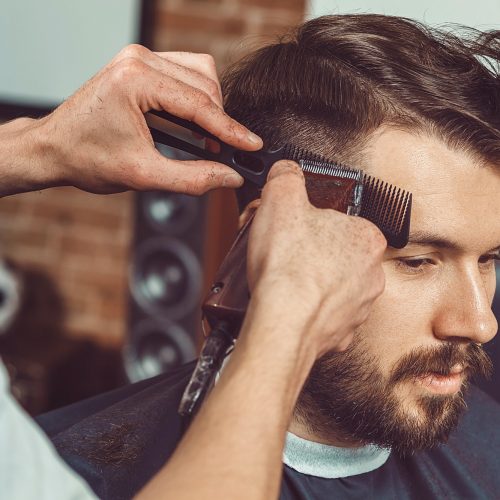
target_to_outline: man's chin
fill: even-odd
[[[392,421],[392,428],[384,429],[381,434],[381,442],[373,443],[385,446],[389,446],[400,455],[409,455],[415,452],[431,449],[447,441],[451,433],[457,426],[466,405],[463,395],[464,386],[460,385],[457,391],[439,391],[427,390],[410,403],[406,402],[401,405],[397,416]]]
[[[350,422],[352,437],[360,441],[391,449],[400,456],[407,456],[419,451],[431,449],[447,441],[451,433],[457,426],[465,408],[464,392],[467,386],[460,379],[460,384],[452,392],[449,386],[442,390],[437,390],[433,387],[414,382],[398,384],[399,388],[394,388],[391,395],[385,400],[388,404],[374,412],[377,416],[376,421],[363,425],[355,421]]]

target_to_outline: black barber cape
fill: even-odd
[[[105,499],[129,499],[160,469],[173,452],[182,435],[183,425],[176,412],[179,401],[194,366],[191,362],[174,372],[134,384],[40,416],[38,422],[49,436],[66,462],[85,478],[98,496]],[[500,499],[500,405],[480,390],[472,386],[468,398],[468,409],[446,445],[402,459],[391,453],[386,463],[374,471],[339,479],[326,479],[300,473],[285,465],[280,499],[393,499],[397,500],[410,499]],[[246,489],[252,485],[241,485]]]

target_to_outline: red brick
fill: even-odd
[[[106,196],[93,195],[72,188],[62,187],[0,199],[0,248],[23,267],[34,268],[49,277],[62,295],[66,314],[64,326],[65,334],[78,338],[90,338],[104,345],[120,347],[125,337],[128,287],[127,278],[129,249],[132,233],[133,195],[128,193]],[[301,21],[305,7],[305,0],[157,0],[158,11],[154,36],[157,50],[186,50],[213,53],[220,69],[256,44],[241,43],[245,35],[274,35]],[[209,247],[207,251],[208,270],[212,272],[224,249]],[[220,228],[212,228],[211,233],[221,231],[228,236],[226,224]],[[219,205],[215,212],[227,215]]]
[[[296,22],[292,22],[284,24],[282,20],[276,19],[271,18],[259,25],[258,32],[264,35],[275,38],[282,35],[287,34],[297,25],[300,23],[300,19]],[[271,40],[274,42],[276,40]]]
[[[48,219],[53,223],[65,227],[75,225],[90,225],[95,228],[99,227],[111,230],[114,230],[122,224],[127,222],[124,216],[119,215],[103,211],[95,210],[91,208],[60,206],[50,203],[45,203],[38,206],[35,217],[38,219]]]
[[[99,240],[95,238],[91,240],[85,238],[85,232],[76,232],[72,233],[66,233],[62,235],[60,243],[60,251],[65,254],[70,254],[76,257],[83,256],[90,258],[103,259],[114,261],[116,259],[117,262],[127,257],[128,249],[125,245],[116,244],[116,241],[112,238],[107,238]]]
[[[208,15],[201,15],[193,10],[192,12],[179,12],[166,10],[161,12],[157,15],[156,22],[157,29],[173,30],[182,31],[185,35],[189,33],[205,33],[212,35],[219,33],[223,33],[229,35],[242,35],[245,31],[246,22],[244,18],[238,17],[225,17],[222,10],[222,15],[214,15],[213,13]]]
[[[240,3],[245,6],[253,6],[262,7],[270,10],[275,9],[281,9],[285,10],[289,12],[299,12],[303,14],[305,12],[306,2],[305,0],[240,0]]]
[[[13,248],[22,247],[26,249],[28,248],[35,251],[38,249],[41,250],[47,245],[47,232],[40,227],[27,229],[23,229],[15,226],[5,227],[0,230],[0,240],[2,247]]]

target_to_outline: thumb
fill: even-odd
[[[268,182],[282,175],[297,175],[299,178],[304,179],[304,174],[300,167],[296,162],[289,160],[280,160],[274,164],[269,172],[267,179]]]
[[[147,189],[158,189],[193,195],[200,195],[210,190],[223,187],[232,188],[240,187],[244,179],[236,172],[228,166],[215,162],[203,160],[175,160],[164,156],[155,150],[144,166],[141,176]]]
[[[299,204],[309,200],[305,187],[305,178],[303,172],[297,163],[289,160],[281,160],[273,165],[268,175],[267,182],[262,192],[262,202],[265,203],[267,198],[279,199],[280,203],[290,204]]]

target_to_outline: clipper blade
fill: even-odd
[[[385,236],[389,245],[395,248],[403,248],[408,242],[410,223],[412,196],[409,192],[376,178],[363,173],[363,171],[327,161],[318,160],[315,154],[313,159],[299,160],[299,164],[304,172],[310,174],[352,180],[356,182],[349,214],[363,217],[375,224]],[[302,157],[307,156],[307,151],[300,150]],[[298,147],[294,153],[298,154]]]

